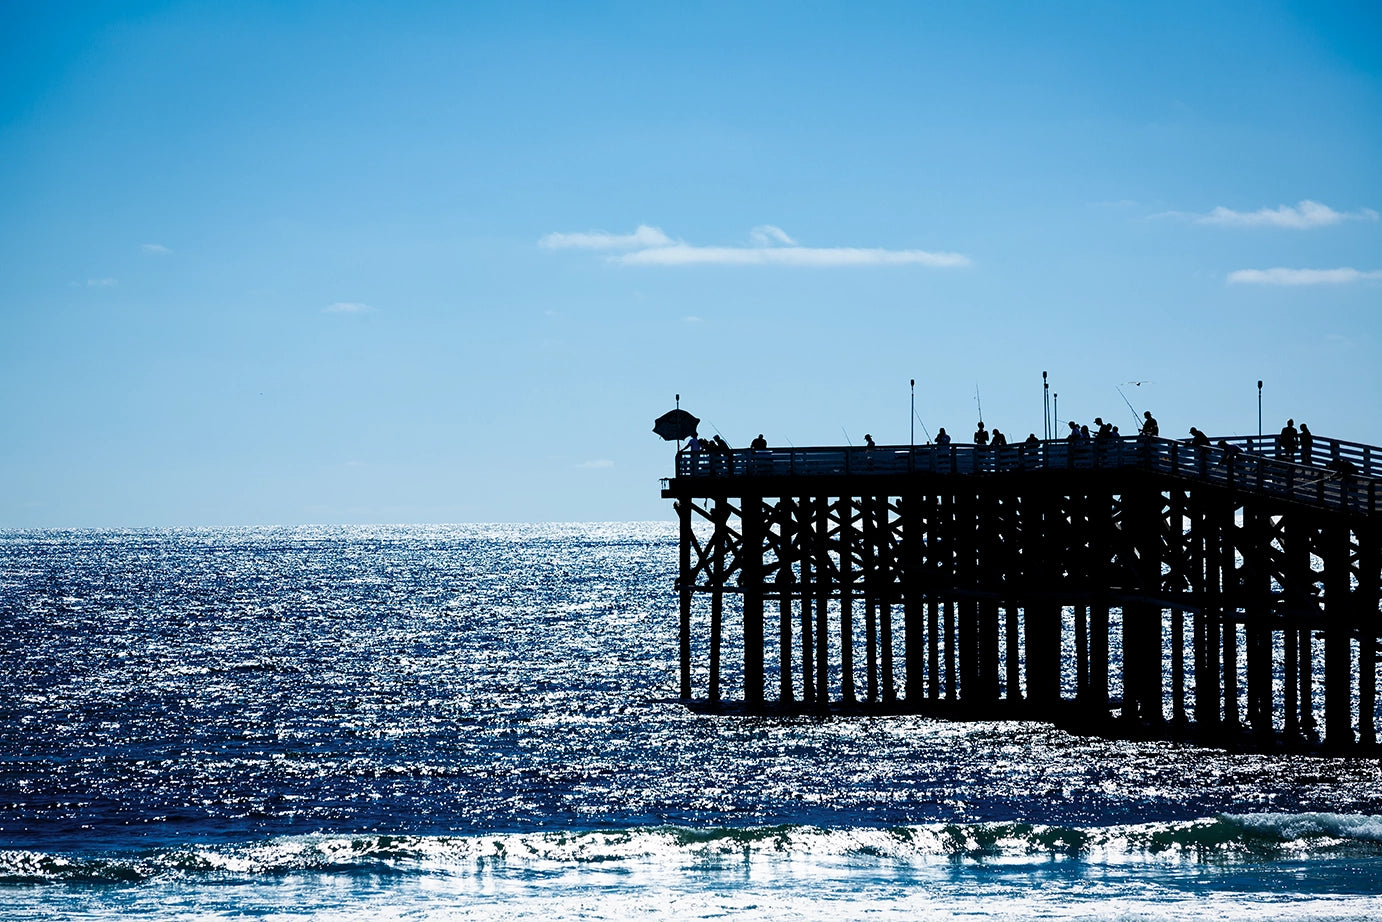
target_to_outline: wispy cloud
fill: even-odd
[[[323,308],[323,312],[330,313],[334,313],[355,314],[369,312],[375,310],[370,305],[358,302],[335,302]]]
[[[797,245],[795,241],[780,228],[774,225],[761,225],[750,231],[750,238],[756,246],[768,246],[776,244]]]
[[[1344,267],[1333,269],[1298,269],[1282,268],[1237,270],[1228,275],[1227,282],[1237,284],[1262,284],[1282,286],[1321,285],[1335,285],[1370,280],[1382,279],[1382,271],[1362,271],[1355,268]]]
[[[1274,209],[1264,208],[1250,212],[1236,211],[1220,205],[1207,214],[1191,216],[1195,223],[1225,227],[1242,228],[1266,227],[1302,230],[1329,226],[1352,220],[1379,220],[1378,211],[1364,208],[1354,212],[1341,212],[1313,200],[1303,200],[1295,206],[1282,205]]]
[[[141,250],[147,254],[163,256],[164,255],[171,255],[173,251],[169,248],[163,245],[156,243],[146,243],[141,245]]]
[[[641,225],[631,234],[618,235],[602,231],[595,231],[571,233],[550,233],[539,240],[541,246],[549,248],[620,249],[666,246],[674,242],[658,228]]]
[[[117,279],[108,277],[97,279],[88,279],[86,282],[87,287],[101,288],[108,287],[115,287],[119,284]]]
[[[785,247],[706,247],[678,244],[671,246],[652,248],[621,255],[616,261],[630,265],[693,265],[700,264],[813,266],[824,267],[917,264],[935,267],[954,267],[969,265],[969,258],[957,253],[936,253],[919,250],[896,250],[837,247],[825,248],[795,246]]]
[[[700,246],[672,240],[660,230],[644,225],[629,235],[613,235],[600,232],[581,234],[550,234],[539,241],[544,247],[578,247],[629,250],[609,257],[611,261],[626,265],[684,266],[689,265],[765,265],[829,267],[915,264],[936,267],[956,267],[970,265],[969,258],[959,253],[848,247],[810,247],[800,245],[780,227],[769,225],[756,226],[750,233],[751,246]]]

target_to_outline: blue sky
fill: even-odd
[[[528,3],[8,3],[0,16],[0,527],[669,519],[657,479],[670,473],[673,449],[649,430],[675,397],[736,446],[763,432],[771,444],[905,443],[909,437],[909,379],[916,379],[917,432],[972,432],[980,394],[985,421],[1017,437],[1042,428],[1041,371],[1049,371],[1062,419],[1134,421],[1117,388],[1161,420],[1163,434],[1256,432],[1258,378],[1269,432],[1291,415],[1322,435],[1382,445],[1382,7],[1368,3]]]

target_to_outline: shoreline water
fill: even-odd
[[[0,607],[10,629],[0,642],[10,667],[0,681],[0,917],[421,918],[803,917],[1010,917],[1367,918],[1382,910],[1382,768],[1375,759],[1221,751],[1186,743],[1073,736],[1049,725],[1015,721],[952,722],[919,717],[720,716],[688,709],[675,700],[674,533],[663,525],[628,525],[0,534]]]

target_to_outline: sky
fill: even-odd
[[[1126,432],[1150,409],[1166,435],[1257,433],[1259,390],[1266,432],[1293,418],[1323,437],[1382,444],[1382,5],[1365,2],[962,3],[752,2],[617,3],[7,2],[0,4],[0,529],[673,519],[658,479],[671,475],[675,446],[651,433],[653,420],[677,402],[737,447],[761,432],[771,445],[907,444],[944,428],[965,442],[979,417],[1016,438],[1043,431],[1042,371],[1048,372],[1059,421],[1108,418]]]

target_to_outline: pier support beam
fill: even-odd
[[[764,615],[763,556],[766,527],[762,497],[757,496],[744,496],[741,510],[742,532],[740,565],[743,606],[744,664],[744,699],[746,707],[752,710],[761,709],[764,699]]]

